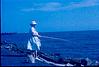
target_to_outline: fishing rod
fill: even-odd
[[[69,42],[73,44],[79,44],[73,41],[60,38],[54,37],[45,36],[41,36],[39,37],[46,38],[55,40],[59,40],[65,42]]]
[[[53,37],[45,36],[41,36],[39,37],[46,38],[57,40],[66,41],[66,42],[71,40],[68,40],[60,38]]]

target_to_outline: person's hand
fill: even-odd
[[[41,37],[41,35],[38,35],[38,37]]]

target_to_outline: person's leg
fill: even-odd
[[[35,63],[35,57],[32,56],[34,55],[28,55],[29,58],[32,63]]]

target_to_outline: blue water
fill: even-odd
[[[55,53],[59,53],[62,57],[71,58],[87,58],[87,57],[93,60],[98,60],[99,62],[99,31],[73,31],[75,32],[69,31],[71,32],[53,32],[41,33],[38,34],[51,37],[54,37],[61,38],[66,40],[68,41],[56,40],[52,39],[40,38],[41,40],[41,45],[42,43],[41,50],[42,51],[49,54]],[[13,57],[1,56],[1,65],[3,66],[7,65],[8,66],[20,66],[24,65],[28,66],[26,65],[31,66],[36,65],[36,66],[40,65],[41,66],[49,65],[49,64],[37,61],[35,64],[28,63],[24,63],[24,59],[25,61],[26,57]],[[29,40],[29,34],[27,33],[16,33],[18,34],[1,35],[1,41],[7,40],[5,41],[10,42],[17,44],[18,47],[21,48],[26,49],[28,38]],[[3,49],[1,49],[1,55],[13,55],[16,53],[12,53],[7,50]]]

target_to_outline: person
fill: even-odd
[[[39,38],[40,36],[36,30],[35,27],[37,23],[35,23],[37,22],[33,20],[31,24],[29,25],[31,26],[30,31],[31,36],[29,40],[28,39],[27,49],[32,50],[34,50],[36,52],[32,54],[34,55],[28,55],[28,56],[33,64],[34,62],[35,64],[35,58],[37,58],[37,52],[40,51],[41,43]]]

